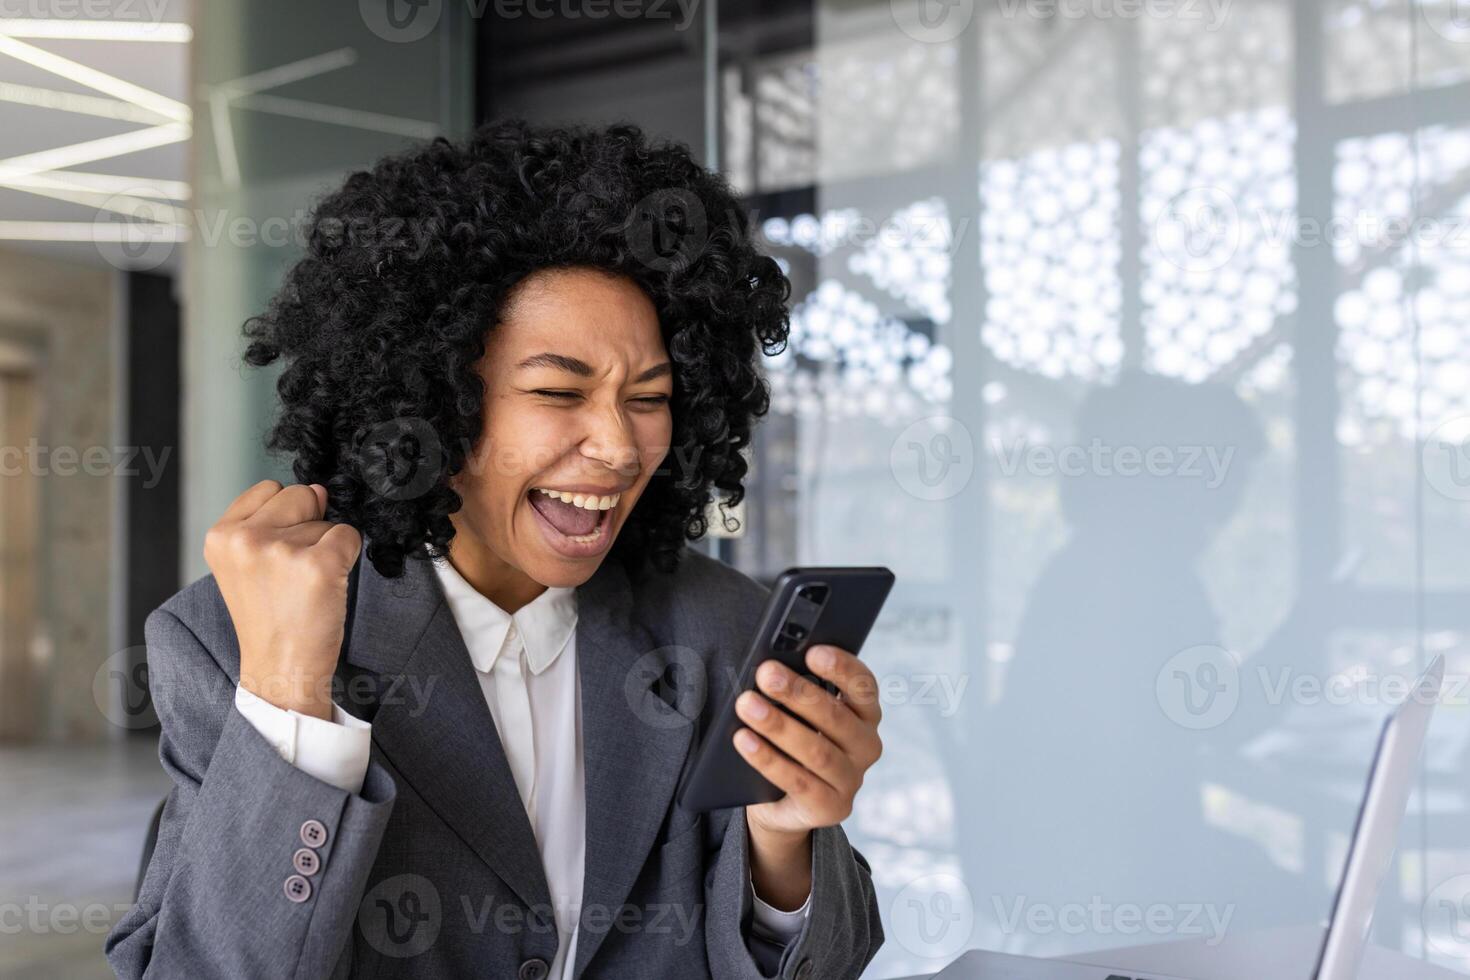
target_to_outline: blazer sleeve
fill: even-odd
[[[294,768],[234,707],[235,684],[184,622],[164,608],[151,614],[146,625],[150,688],[161,724],[160,760],[174,783],[165,804],[155,848],[136,903],[105,941],[108,960],[119,977],[291,977],[314,978],[347,972],[350,931],[395,798],[395,783],[379,763],[371,762],[361,794],[351,794]],[[303,849],[316,857],[297,857]]]
[[[849,843],[840,825],[813,830],[812,847],[812,888],[809,912],[800,932],[784,946],[752,935],[750,928],[753,906],[745,809],[739,807],[710,813],[708,827],[718,851],[706,873],[706,943],[713,980],[756,980],[773,976],[791,980],[857,978],[882,945],[884,936],[868,861]]]

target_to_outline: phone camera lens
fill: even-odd
[[[787,623],[783,628],[782,632],[786,636],[794,640],[799,641],[805,639],[808,631],[800,625],[795,623]]]
[[[801,588],[798,592],[798,596],[811,602],[819,606],[825,603],[828,593],[828,587],[824,585],[811,585]]]

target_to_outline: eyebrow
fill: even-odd
[[[592,377],[595,373],[592,367],[585,362],[573,357],[547,352],[543,352],[526,358],[519,362],[518,368],[548,367],[565,371],[583,377]],[[671,374],[673,369],[669,362],[663,362],[644,371],[633,379],[633,383],[640,383]]]
[[[584,377],[591,377],[594,373],[592,367],[585,362],[572,357],[548,352],[543,352],[526,358],[518,364],[518,368],[548,367],[563,370]]]
[[[641,383],[672,374],[672,367],[670,362],[663,362],[646,370],[633,379],[633,383]]]

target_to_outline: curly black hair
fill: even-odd
[[[449,479],[463,468],[482,431],[483,384],[475,366],[514,286],[538,270],[587,267],[626,277],[642,288],[653,303],[674,369],[672,461],[652,478],[619,537],[613,554],[671,571],[685,542],[706,532],[706,510],[716,490],[730,504],[740,501],[753,423],[768,410],[769,392],[758,367],[759,352],[778,352],[787,341],[790,284],[774,260],[755,249],[744,208],[724,178],[699,166],[682,143],[651,140],[633,125],[548,127],[511,119],[483,125],[460,143],[439,137],[354,173],[316,205],[307,224],[306,247],[263,314],[245,321],[248,365],[285,364],[277,385],[281,407],[267,446],[292,457],[295,479],[327,487],[328,518],[355,526],[368,542],[367,557],[384,576],[401,576],[407,557],[444,556],[454,532],[450,517],[462,504]]]

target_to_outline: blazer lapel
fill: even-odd
[[[586,847],[582,918],[573,975],[580,978],[606,934],[610,918],[626,900],[662,825],[690,744],[703,695],[702,661],[689,649],[659,645],[636,617],[631,584],[618,559],[610,557],[578,592],[577,656],[581,686],[586,808]]]
[[[423,561],[409,560],[402,579],[385,579],[364,560],[346,672],[376,675],[377,707],[371,720],[373,741],[397,771],[399,779],[408,784],[526,905],[550,912],[551,901],[537,843],[465,644],[432,570]]]

